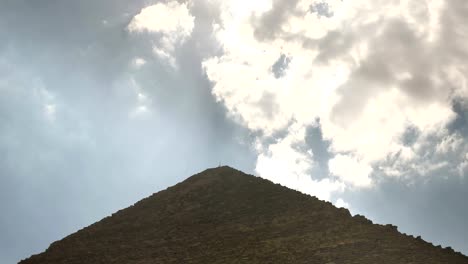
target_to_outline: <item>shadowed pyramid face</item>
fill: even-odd
[[[229,167],[219,167],[201,172],[176,185],[142,200],[134,205],[118,212],[53,244],[43,253],[24,260],[20,264],[45,263],[51,264],[58,263],[197,263],[380,263],[468,263],[468,258],[448,248],[435,247],[419,238],[415,238],[398,233],[397,228],[391,225],[376,225],[362,216],[352,217],[346,209],[338,209],[331,204],[272,183],[266,180],[243,173]]]

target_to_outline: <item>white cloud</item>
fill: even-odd
[[[340,198],[336,200],[335,205],[336,207],[341,208],[345,208],[349,209],[349,204],[346,202],[341,198]]]
[[[186,3],[179,3],[175,1],[173,1],[166,3],[158,3],[154,5],[143,8],[132,20],[128,26],[128,30],[135,33],[144,32],[153,33],[157,35],[158,39],[153,48],[154,54],[161,59],[167,61],[172,67],[176,67],[174,53],[177,47],[185,42],[190,37],[194,27],[194,18],[191,14]]]
[[[259,150],[260,153],[258,159],[256,170],[260,175],[267,177],[274,182],[281,183],[290,186],[289,182],[292,180],[295,181],[300,177],[307,174],[308,170],[314,165],[312,159],[312,153],[302,153],[293,147],[295,143],[300,142],[304,136],[304,129],[300,127],[297,131],[290,131],[287,137],[281,139],[277,142],[269,145],[266,151]]]
[[[258,8],[247,8],[246,3],[232,0],[223,2],[220,22],[214,24],[215,36],[224,49],[222,55],[205,59],[203,65],[208,77],[214,84],[212,92],[217,99],[225,104],[231,116],[253,131],[260,131],[258,141],[271,146],[258,150],[257,170],[262,175],[272,175],[276,181],[293,187],[300,181],[292,182],[292,177],[308,177],[313,158],[293,146],[306,143],[303,137],[290,140],[289,134],[279,142],[268,144],[270,136],[288,127],[292,121],[299,127],[311,126],[319,118],[324,138],[331,142],[329,150],[334,157],[329,162],[330,172],[349,186],[370,187],[373,183],[371,175],[377,168],[389,176],[427,175],[447,166],[445,160],[440,162],[428,161],[429,156],[423,153],[429,144],[444,158],[463,149],[462,139],[448,133],[444,128],[457,118],[452,106],[454,98],[468,98],[468,83],[465,73],[468,66],[462,58],[468,58],[468,53],[463,36],[457,33],[467,29],[456,11],[461,2],[450,3],[439,0],[399,1],[370,1],[364,0],[348,1],[328,0],[328,16],[320,16],[310,10],[310,1],[262,1]],[[280,78],[271,71],[272,67],[284,53],[290,61]],[[415,144],[407,145],[401,139],[410,126],[420,133]],[[455,158],[453,167],[457,167],[459,160]],[[449,45],[445,39],[452,39]],[[287,134],[295,131],[287,129]]]
[[[294,125],[288,128],[289,132],[286,137],[268,146],[266,150],[261,150],[262,146],[257,147],[259,154],[255,171],[260,176],[282,185],[317,197],[323,200],[330,200],[331,194],[335,192],[339,192],[344,190],[344,184],[339,181],[334,181],[327,179],[315,180],[310,177],[310,170],[315,166],[311,152],[302,153],[294,146],[301,142],[305,136],[305,128]]]
[[[144,31],[162,33],[167,35],[171,34],[175,34],[174,38],[184,38],[190,36],[194,26],[194,18],[190,13],[186,4],[184,3],[180,4],[174,0],[165,4],[163,3],[159,3],[144,8],[133,18],[128,27],[130,31],[140,32]]]
[[[357,187],[369,187],[372,182],[370,178],[370,175],[372,171],[372,167],[361,160],[359,160],[355,157],[348,155],[339,154],[332,158],[329,162],[329,166],[330,172],[334,175],[338,177],[345,182]]]
[[[165,61],[173,68],[176,68],[177,66],[176,61],[172,53],[173,48],[172,47],[168,48],[160,48],[156,46],[152,48],[154,53],[160,60]]]
[[[134,58],[132,62],[132,67],[135,67],[133,68],[138,69],[145,65],[147,63],[145,59],[138,57],[136,58]]]

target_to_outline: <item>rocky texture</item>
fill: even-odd
[[[318,263],[323,264],[364,263],[425,263],[468,263],[468,258],[448,248],[436,247],[422,240],[399,233],[394,225],[374,225],[363,216],[351,216],[347,209],[338,209],[331,204],[227,167],[206,170],[176,185],[142,200],[134,205],[118,212],[53,244],[43,253],[20,262],[21,264],[94,263],[144,264],[149,263],[281,263]]]

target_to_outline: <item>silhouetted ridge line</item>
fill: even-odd
[[[436,247],[420,239],[400,234],[395,226],[374,224],[363,216],[351,216],[347,209],[336,208],[332,204],[284,187],[261,178],[249,175],[228,166],[208,169],[188,178],[184,181],[148,197],[127,208],[122,210],[51,245],[44,253],[34,255],[19,263],[24,264],[87,263],[133,263],[137,264],[156,263],[308,263],[327,264],[356,263],[433,263],[468,264],[467,257],[449,248]]]

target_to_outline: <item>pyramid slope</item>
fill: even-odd
[[[336,263],[439,263],[468,264],[468,258],[450,249],[442,249],[420,239],[398,233],[396,227],[376,225],[361,216],[352,217],[346,209],[338,209],[331,204],[272,183],[266,180],[243,173],[229,167],[219,167],[199,173],[178,184],[144,199],[132,206],[116,213],[53,244],[43,253],[24,260],[20,264],[93,263],[204,263]]]

